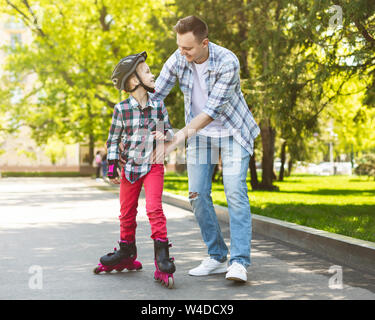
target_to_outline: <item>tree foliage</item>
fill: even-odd
[[[161,1],[67,0],[62,2],[57,0],[0,0],[0,10],[22,22],[33,32],[33,41],[7,50],[6,71],[0,91],[0,112],[7,113],[9,120],[0,119],[0,130],[8,132],[23,124],[30,126],[37,142],[46,143],[51,137],[68,142],[89,142],[92,156],[95,141],[105,142],[114,104],[121,98],[110,82],[110,76],[114,66],[122,56],[145,50],[149,53],[148,61],[156,76],[166,59],[177,49],[173,27],[179,18],[194,14],[204,19],[208,23],[210,40],[233,51],[240,60],[243,92],[250,108],[261,128],[261,137],[256,141],[257,149],[255,155],[262,151],[262,187],[272,189],[274,155],[279,153],[278,147],[288,154],[291,161],[313,159],[312,155],[326,142],[327,125],[333,120],[339,141],[334,144],[340,152],[358,151],[373,148],[373,136],[364,134],[374,121],[375,96],[375,2],[371,0],[232,0],[191,1],[187,0]],[[167,98],[166,104],[173,127],[184,126],[183,99],[177,85]],[[12,95],[18,87],[23,87],[23,99],[11,103]],[[37,75],[31,88],[27,88],[25,80],[32,74]],[[255,158],[251,168],[255,170]]]
[[[161,63],[159,55],[155,53],[153,41],[157,36],[148,21],[157,17],[164,2],[144,1],[83,0],[65,1],[1,0],[1,10],[9,15],[14,16],[32,31],[33,40],[15,48],[8,47],[5,70],[8,75],[8,86],[3,91],[11,91],[15,88],[22,87],[24,96],[13,108],[12,116],[19,123],[32,127],[33,137],[38,143],[46,143],[51,136],[67,142],[89,142],[92,156],[95,141],[104,141],[107,135],[114,104],[119,101],[119,95],[113,87],[110,78],[113,68],[122,57],[145,50],[149,52],[149,65]],[[24,81],[31,73],[37,76],[31,88],[26,87],[27,81]]]

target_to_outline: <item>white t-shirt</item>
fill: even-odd
[[[195,117],[202,112],[205,105],[208,99],[208,93],[206,83],[206,76],[208,62],[208,58],[206,61],[200,64],[192,63],[193,71],[193,76],[192,99],[192,109],[193,117]],[[222,137],[230,135],[229,131],[224,126],[220,120],[216,119],[204,128],[197,132],[201,135],[213,137]]]

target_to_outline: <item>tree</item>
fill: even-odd
[[[38,1],[26,0],[1,0],[0,7],[3,12],[23,22],[26,27],[32,30],[33,40],[30,44],[24,44],[13,49],[9,47],[5,69],[8,75],[8,85],[1,90],[8,92],[21,87],[23,92],[23,98],[12,106],[12,118],[20,125],[31,126],[33,137],[39,144],[47,142],[49,138],[54,137],[66,142],[88,142],[90,149],[90,164],[93,160],[95,141],[105,141],[108,133],[113,107],[119,100],[119,94],[113,87],[110,78],[113,68],[121,58],[132,53],[147,50],[149,54],[148,61],[151,65],[161,63],[153,45],[153,39],[162,35],[153,33],[151,25],[147,23],[149,19],[157,17],[164,7],[162,2],[136,0],[132,1],[97,0],[87,1],[82,0],[52,1],[42,0]],[[30,73],[37,76],[31,89],[27,89],[23,81]]]

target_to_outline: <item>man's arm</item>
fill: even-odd
[[[203,112],[192,119],[190,123],[176,133],[174,135],[172,141],[163,144],[164,148],[161,150],[157,149],[154,155],[154,163],[164,163],[164,157],[169,154],[178,147],[178,145],[197,133],[201,129],[205,127],[214,120],[210,116]]]
[[[204,112],[199,113],[196,117],[192,119],[190,123],[176,133],[175,134],[172,140],[172,144],[176,146],[181,143],[186,139],[187,139],[196,134],[199,130],[204,128],[205,127],[215,119],[212,118]]]
[[[181,142],[197,133],[197,131],[203,128],[221,115],[224,110],[226,104],[234,93],[235,89],[239,82],[239,67],[238,60],[235,60],[230,63],[225,64],[220,71],[218,75],[218,79],[215,84],[201,113],[194,118],[186,127],[177,132],[171,144],[166,147],[166,155],[175,149]]]
[[[223,66],[223,67],[220,71],[219,76],[208,98],[208,100],[201,113],[194,118],[189,124],[175,134],[174,138],[171,143],[165,145],[165,156],[171,152],[181,143],[186,139],[196,134],[198,130],[202,129],[214,120],[217,119],[224,110],[226,104],[232,96],[239,81],[239,65],[234,61]]]
[[[161,101],[164,100],[174,86],[176,82],[177,78],[176,66],[177,62],[176,55],[175,52],[166,62],[163,66],[161,71],[156,81],[155,86],[155,92],[152,97],[155,100]]]
[[[158,144],[153,156],[153,163],[164,163],[164,158],[174,150],[178,147],[178,145],[197,133],[201,129],[205,127],[214,120],[210,116],[203,112],[192,119],[190,123],[176,133],[174,135],[172,141],[166,142],[162,144]]]
[[[222,114],[227,104],[233,96],[237,87],[238,87],[240,82],[239,71],[239,64],[237,59],[229,62],[223,65],[220,71],[218,72],[217,79],[208,97],[208,99],[202,111],[209,115],[209,116],[215,120]]]

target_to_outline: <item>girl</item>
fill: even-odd
[[[130,93],[129,98],[119,103],[115,106],[107,143],[108,155],[108,177],[113,184],[120,184],[120,249],[101,257],[99,265],[93,270],[97,274],[103,271],[109,272],[115,269],[119,271],[124,269],[133,270],[138,270],[142,268],[142,264],[136,260],[137,252],[135,241],[137,207],[139,195],[143,184],[145,190],[146,204],[146,210],[151,226],[151,237],[154,241],[154,256],[156,270],[153,277],[171,288],[174,283],[173,274],[175,270],[174,259],[169,257],[169,244],[167,236],[166,220],[162,207],[162,196],[164,177],[164,165],[151,163],[153,152],[156,146],[156,141],[170,141],[174,135],[169,120],[167,111],[162,101],[154,101],[148,93],[154,93],[155,79],[148,66],[145,62],[147,57],[146,51],[123,58],[114,69],[112,76],[112,80],[116,88]],[[119,162],[119,146],[122,137],[124,148],[122,155],[126,162],[121,172]]]

